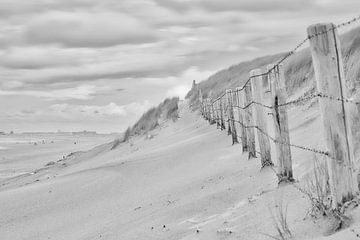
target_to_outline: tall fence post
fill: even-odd
[[[211,124],[211,114],[210,99],[208,98],[206,98],[207,112],[207,118],[210,124]]]
[[[204,117],[207,121],[208,118],[206,117],[208,116],[207,111],[207,103],[206,99],[207,98],[203,99],[204,111]]]
[[[222,98],[218,98],[220,99],[218,100],[220,105],[220,129],[223,130],[225,129],[224,116],[224,107],[223,103]]]
[[[231,135],[232,129],[231,125],[230,116],[229,111],[230,113],[230,107],[229,105],[227,93],[225,91],[225,94],[223,98],[224,98],[225,112],[226,119],[227,125],[227,134],[230,135]]]
[[[220,117],[219,119],[219,106],[218,101],[215,100],[214,102],[215,106],[216,119],[215,123],[216,121],[217,128],[220,126],[219,121]]]
[[[289,132],[288,121],[288,116],[287,111],[285,106],[280,106],[286,102],[287,97],[284,72],[282,64],[274,66],[275,65],[268,65],[268,78],[270,86],[272,96],[271,101],[273,108],[272,114],[274,122],[275,147],[276,151],[276,155],[279,166],[279,182],[293,182],[292,162],[291,153]]]
[[[232,143],[233,144],[234,144],[238,143],[236,127],[235,129],[235,123],[233,101],[233,93],[231,89],[227,90],[226,89],[227,101],[228,99],[229,117],[229,126],[231,127]]]
[[[200,111],[202,116],[204,116],[204,110],[203,101],[202,92],[200,88],[198,88],[198,98],[200,106]]]
[[[210,98],[207,98],[208,113],[208,120],[211,125],[212,117],[212,113],[211,109]]]
[[[244,109],[243,111],[244,104],[244,100],[243,93],[245,92],[243,92],[240,87],[236,88],[236,95],[238,110],[238,115],[240,126],[241,131],[241,135],[242,151],[244,152],[248,151],[247,132],[245,127],[244,114]]]
[[[212,114],[211,120],[211,124],[214,124],[216,121],[216,114],[213,102],[212,102],[210,98],[209,103],[210,101],[211,116]]]
[[[270,140],[268,136],[263,133],[267,133],[267,129],[266,118],[264,108],[256,103],[263,103],[263,95],[262,78],[260,69],[255,69],[250,72],[250,74],[252,91],[254,104],[253,108],[256,118],[257,132],[261,156],[261,163],[262,167],[268,166],[272,166],[273,164],[271,160],[271,155]]]
[[[327,158],[329,174],[329,180],[333,206],[336,209],[345,202],[352,199],[355,195],[357,191],[355,176],[352,170],[354,165],[353,155],[351,153],[351,149],[353,149],[352,142],[349,136],[351,130],[349,124],[349,116],[345,109],[345,105],[344,101],[338,101],[333,99],[345,99],[345,79],[340,44],[336,27],[331,23],[325,24],[317,24],[309,26],[307,30],[310,41],[310,47],[317,85],[317,90],[322,94],[330,96],[330,98],[320,97],[319,102],[325,133],[325,139],[329,154]]]
[[[249,155],[248,158],[254,158],[256,157],[255,138],[254,123],[252,111],[252,106],[250,105],[252,101],[252,92],[251,85],[247,83],[244,87],[244,104],[246,108],[245,111],[245,124],[247,131],[247,142]]]

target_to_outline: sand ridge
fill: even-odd
[[[260,159],[249,160],[242,153],[240,145],[231,146],[231,139],[225,131],[221,132],[203,120],[197,112],[192,112],[185,101],[180,108],[180,118],[176,123],[169,122],[162,124],[161,128],[151,132],[155,136],[150,139],[144,136],[135,138],[111,151],[111,143],[105,144],[64,161],[67,166],[62,166],[57,164],[35,174],[18,179],[11,184],[0,188],[0,235],[2,239],[155,239],[267,239],[266,234],[276,235],[271,218],[271,212],[282,202],[288,206],[288,221],[295,239],[322,238],[325,223],[321,220],[314,221],[306,217],[309,204],[306,197],[291,185],[278,186],[276,177],[271,169],[260,170]],[[303,173],[309,163],[304,160],[295,161],[297,177]],[[350,237],[357,236],[349,229],[340,233]],[[316,128],[316,120],[307,122],[307,128]],[[293,139],[302,139],[296,131]],[[299,159],[301,153],[293,153]],[[296,120],[300,117],[293,113]],[[309,134],[301,130],[301,134]]]

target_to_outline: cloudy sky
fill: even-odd
[[[224,67],[259,56],[287,51],[305,37],[306,27],[313,23],[330,21],[338,23],[357,15],[360,8],[360,1],[354,0],[100,0],[0,0],[0,131],[18,131],[95,130],[101,132],[119,132],[131,124],[147,109],[169,96],[184,96],[194,78],[198,81],[206,79],[209,75]]]

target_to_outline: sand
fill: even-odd
[[[357,239],[356,234],[360,233],[359,214],[357,209],[350,213],[354,219],[354,223],[347,229],[329,237],[323,238],[330,222],[321,218],[316,220],[306,216],[310,205],[307,198],[292,185],[278,185],[276,176],[271,169],[260,169],[260,159],[248,160],[247,155],[242,153],[240,145],[231,145],[231,138],[202,119],[197,112],[192,112],[185,101],[180,108],[180,118],[176,123],[166,122],[148,136],[137,137],[113,150],[111,143],[100,145],[88,151],[75,154],[52,165],[44,167],[45,160],[39,157],[35,160],[40,168],[31,174],[0,180],[0,239],[119,239],[123,240],[140,239],[270,239],[267,234],[276,236],[271,213],[275,213],[279,205],[287,206],[288,223],[294,239]],[[290,110],[291,139],[298,144],[322,146],[318,136],[320,121],[315,107],[308,109],[301,107]],[[302,183],[311,166],[311,155],[294,149],[294,176]]]

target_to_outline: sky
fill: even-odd
[[[182,99],[191,86],[193,80],[202,81],[218,70],[240,62],[265,55],[288,51],[306,37],[306,28],[313,23],[330,22],[339,23],[358,15],[360,1],[356,0],[181,0],[6,0],[0,0],[0,131],[71,131],[92,130],[105,133],[122,131],[137,120],[145,110],[161,102],[166,97],[178,96]]]

